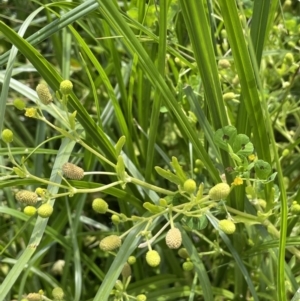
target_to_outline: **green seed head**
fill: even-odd
[[[26,206],[23,210],[24,213],[28,216],[32,216],[36,214],[37,210],[34,206]]]
[[[42,204],[38,209],[37,212],[39,216],[43,218],[47,218],[51,216],[53,212],[53,208],[50,204],[44,203],[46,204]]]
[[[189,258],[189,255],[186,249],[187,248],[181,248],[178,250],[178,254],[181,258],[185,259]]]
[[[223,94],[223,99],[224,101],[228,101],[234,99],[236,96],[236,94],[232,92],[228,92],[228,93]]]
[[[118,215],[114,214],[111,216],[112,223],[115,225],[118,225],[120,222],[120,217]]]
[[[229,61],[225,59],[220,59],[218,63],[219,68],[222,69],[226,69],[230,68],[231,65]]]
[[[74,180],[81,180],[84,176],[84,171],[83,169],[79,167],[74,164],[68,162],[64,164],[63,163],[62,170],[63,174],[68,178]]]
[[[30,205],[35,205],[37,203],[38,199],[38,195],[34,192],[26,190],[20,190],[22,191],[18,191],[15,195],[16,200],[21,203],[23,204]]]
[[[12,131],[8,129],[4,129],[2,132],[2,140],[6,143],[11,143],[13,140],[13,133]]]
[[[17,98],[15,99],[14,99],[13,103],[14,107],[18,109],[19,110],[24,110],[24,109],[26,105],[24,101],[21,99]]]
[[[142,294],[138,295],[137,294],[136,301],[146,301],[147,299],[146,295]]]
[[[234,223],[230,220],[223,219],[225,220],[220,220],[219,223],[219,229],[223,231],[224,233],[228,234],[232,234],[236,231],[236,227]]]
[[[146,254],[146,262],[147,262],[149,266],[153,267],[157,267],[160,263],[161,259],[159,253],[157,251],[153,250],[149,250]]]
[[[189,179],[185,181],[183,185],[183,190],[188,193],[191,194],[193,194],[195,192],[196,188],[196,182],[194,180],[190,179]]]
[[[68,95],[72,92],[73,86],[72,82],[69,80],[65,80],[61,82],[60,86],[60,90],[63,95]]]
[[[135,264],[136,260],[136,257],[134,256],[130,256],[127,261],[128,263],[128,264],[132,265]]]
[[[47,85],[42,83],[36,87],[36,90],[38,97],[43,104],[46,105],[50,104],[52,101],[52,96]]]
[[[188,262],[184,262],[182,266],[184,271],[189,271],[193,270],[194,266],[194,264],[190,261],[186,261]]]
[[[230,186],[226,183],[218,183],[218,184],[211,188],[209,192],[209,197],[213,200],[219,200],[224,199],[229,195],[230,191]]]
[[[126,262],[124,265],[124,266],[121,273],[123,277],[123,278],[127,278],[131,276],[132,275],[132,271],[130,265]]]
[[[55,287],[52,291],[52,295],[55,300],[55,301],[62,300],[63,300],[64,296],[64,292],[63,292],[62,288],[58,287]]]
[[[106,251],[112,251],[120,247],[122,242],[121,238],[119,236],[115,235],[111,235],[106,237],[101,240],[99,246],[101,250]]]
[[[168,231],[168,232],[165,239],[166,239],[166,243],[169,248],[172,249],[177,249],[181,246],[182,242],[182,236],[180,230],[177,228],[173,228]]]
[[[108,208],[108,204],[102,199],[101,198],[97,198],[93,200],[92,207],[94,211],[99,213],[104,214],[106,213]]]

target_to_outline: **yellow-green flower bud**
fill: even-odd
[[[189,179],[185,181],[183,185],[183,190],[188,193],[191,194],[193,194],[195,192],[196,188],[196,182],[194,180],[190,179]]]
[[[223,99],[224,101],[228,101],[234,99],[236,97],[235,93],[231,92],[229,92],[224,94],[223,95]]]
[[[219,183],[213,187],[209,190],[209,197],[212,199],[217,201],[218,200],[224,199],[229,195],[230,191],[230,186],[226,183]]]
[[[12,131],[8,129],[4,129],[2,132],[2,140],[6,143],[11,143],[13,140],[13,133]]]
[[[15,195],[16,200],[21,203],[29,205],[35,205],[37,203],[38,199],[38,195],[34,192],[26,190],[19,190]]]
[[[147,299],[146,295],[142,294],[138,295],[137,294],[136,301],[146,301]]]
[[[92,203],[92,207],[94,211],[99,213],[104,214],[107,212],[108,206],[107,202],[106,202],[101,198],[98,198],[94,199]]]
[[[184,271],[189,271],[193,270],[194,266],[194,264],[190,261],[186,261],[188,262],[184,262],[182,266]]]
[[[187,248],[181,248],[178,250],[178,254],[181,258],[185,259],[189,258],[189,255],[186,249]]]
[[[32,216],[36,214],[37,210],[34,206],[26,206],[23,210],[24,213],[28,216]]]
[[[24,101],[22,99],[16,98],[13,102],[14,107],[18,109],[19,110],[24,110],[24,109],[26,105]]]
[[[38,188],[37,187],[35,191],[40,197],[41,195],[41,197],[45,195],[47,190],[40,187],[39,187]]]
[[[134,256],[130,256],[127,261],[128,263],[128,264],[132,265],[136,263],[136,257]]]
[[[52,291],[52,295],[55,300],[55,301],[58,300],[56,301],[60,300],[63,300],[64,296],[64,292],[63,292],[62,288],[58,287],[55,287]]]
[[[32,293],[28,294],[26,298],[30,301],[40,301],[42,300],[42,296],[38,293]]]
[[[65,80],[61,82],[60,86],[60,90],[63,95],[68,95],[72,92],[73,86],[72,82],[69,80]]]
[[[146,262],[147,262],[149,266],[153,267],[157,267],[160,263],[161,259],[159,253],[157,251],[153,250],[149,250],[146,254]]]
[[[127,278],[131,276],[132,275],[132,271],[130,265],[126,262],[124,265],[124,266],[121,273],[123,277],[123,278]]]
[[[52,101],[52,96],[47,85],[42,83],[36,87],[36,90],[38,97],[43,104],[46,105],[50,104]]]
[[[229,61],[225,59],[220,59],[218,63],[219,68],[221,69],[225,69],[230,68],[231,65]]]
[[[84,170],[76,165],[68,162],[64,164],[63,163],[62,170],[63,174],[70,179],[75,180],[81,180],[84,176]]]
[[[101,240],[99,246],[101,250],[106,251],[112,251],[120,247],[122,242],[121,238],[119,236],[115,235],[111,235],[106,237]]]
[[[118,215],[114,214],[111,216],[112,223],[115,225],[118,225],[120,222],[120,217]]]
[[[284,149],[282,153],[283,158],[284,157],[288,156],[290,152],[289,149]]]
[[[289,52],[288,54],[287,52],[284,58],[284,62],[288,64],[288,65],[292,65],[294,62],[294,58],[293,54]]]
[[[219,223],[219,229],[223,231],[224,233],[229,234],[233,234],[235,232],[236,228],[235,224],[230,220],[224,219],[225,220],[220,220]]]
[[[265,200],[263,199],[259,199],[257,200],[259,205],[259,206],[263,208],[264,209],[265,209],[267,204]]]
[[[181,246],[182,242],[182,236],[180,230],[177,228],[173,228],[168,231],[165,240],[166,238],[166,243],[169,248],[172,249],[177,249]]]
[[[39,216],[43,218],[47,218],[50,217],[53,212],[53,208],[50,204],[44,203],[46,204],[42,204],[38,209],[37,212]]]
[[[119,291],[123,291],[124,287],[123,283],[121,282],[123,281],[117,280],[115,284],[115,288]]]
[[[292,214],[296,215],[300,215],[300,204],[298,204],[295,200],[292,204],[290,209]]]

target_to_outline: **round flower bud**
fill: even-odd
[[[194,266],[194,264],[190,261],[186,261],[188,262],[184,262],[182,266],[184,271],[189,271],[193,270]]]
[[[18,109],[19,110],[24,110],[24,109],[26,105],[24,101],[22,99],[16,98],[13,102],[14,107]]]
[[[40,301],[42,300],[42,296],[38,293],[32,293],[28,294],[26,298],[30,301]]]
[[[98,213],[104,214],[106,213],[108,208],[108,204],[102,199],[101,198],[97,198],[93,200],[92,205],[93,210]]]
[[[136,301],[146,301],[147,299],[146,295],[142,294],[138,295],[137,294]]]
[[[112,251],[120,247],[122,242],[121,238],[119,236],[115,235],[111,235],[106,237],[101,240],[99,246],[101,250],[106,251]]]
[[[55,287],[52,291],[52,295],[55,300],[63,300],[64,296],[64,292],[63,292],[62,288],[58,287]]]
[[[38,215],[43,218],[47,218],[50,217],[53,212],[53,208],[50,204],[44,203],[46,204],[42,204],[37,210]]]
[[[165,238],[167,246],[171,249],[177,249],[181,246],[182,242],[182,236],[180,230],[177,228],[171,228],[167,233],[167,234]]]
[[[130,256],[127,261],[129,263],[127,264],[133,265],[136,261],[136,257],[134,256]]]
[[[36,214],[37,210],[34,206],[26,206],[23,210],[24,213],[28,216],[32,216]]]
[[[230,220],[224,219],[225,220],[220,220],[219,223],[219,229],[223,231],[224,233],[229,234],[233,234],[235,232],[236,228],[235,224]]]
[[[257,200],[259,205],[259,206],[263,208],[264,210],[266,208],[267,204],[267,202],[263,199],[259,199]]]
[[[147,262],[149,266],[153,267],[157,267],[160,263],[161,259],[159,253],[157,251],[153,250],[149,250],[146,254],[146,262]]]
[[[114,214],[111,216],[112,223],[115,225],[118,225],[120,222],[120,217],[118,215]]]
[[[12,131],[8,129],[4,129],[2,132],[2,140],[6,143],[11,143],[13,140],[13,133]]]
[[[132,271],[130,265],[126,262],[124,265],[124,266],[121,273],[123,277],[123,278],[127,278],[131,276],[132,275]]]
[[[188,193],[191,194],[193,194],[195,192],[196,188],[196,182],[194,180],[190,179],[189,179],[185,181],[183,185],[183,190]]]
[[[36,193],[37,194],[41,197],[45,195],[46,193],[46,189],[44,189],[40,187],[38,187],[38,189],[37,187],[35,191]]]
[[[296,215],[300,215],[300,204],[298,204],[295,200],[292,204],[290,209],[292,214]]]
[[[52,96],[47,85],[42,83],[36,87],[36,90],[38,97],[43,104],[46,105],[50,104],[52,101]]]
[[[234,99],[236,96],[236,94],[232,92],[228,92],[228,93],[223,94],[223,99],[224,101],[228,101]]]
[[[15,195],[16,200],[21,203],[29,205],[35,205],[37,203],[38,199],[38,195],[34,192],[26,190],[19,190]]]
[[[178,250],[178,254],[181,258],[185,259],[189,258],[189,255],[186,249],[187,248],[181,248]]]
[[[84,176],[84,170],[76,165],[68,162],[64,164],[63,163],[62,170],[63,174],[70,179],[75,180],[81,180]]]
[[[229,195],[230,191],[230,186],[226,183],[219,183],[213,187],[209,190],[209,197],[214,200],[216,201],[219,200],[224,199]]]
[[[67,95],[71,93],[73,88],[73,85],[71,81],[69,80],[65,80],[60,83],[60,90],[63,95]]]

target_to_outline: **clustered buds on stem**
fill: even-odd
[[[182,242],[182,236],[180,230],[177,228],[171,228],[167,233],[167,234],[165,238],[167,246],[171,249],[177,249],[181,246]]]
[[[63,164],[62,169],[63,174],[68,178],[74,180],[81,180],[84,176],[84,170],[76,165],[72,163],[66,162],[68,163]]]

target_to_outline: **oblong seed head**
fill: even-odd
[[[68,163],[63,164],[62,169],[63,174],[68,178],[74,180],[81,180],[84,176],[84,170],[76,165],[72,163],[66,162]]]
[[[167,234],[165,238],[167,246],[171,249],[177,249],[181,246],[182,242],[182,236],[180,230],[177,228],[171,228],[167,233]]]
[[[53,208],[50,204],[44,203],[46,204],[42,204],[37,210],[38,215],[43,218],[47,218],[51,216],[53,212]]]
[[[219,183],[217,184],[209,190],[209,197],[214,200],[219,200],[224,199],[229,195],[230,191],[230,186],[226,183]]]
[[[124,265],[124,266],[121,273],[124,278],[127,278],[131,276],[132,275],[132,271],[130,265],[126,262]]]
[[[159,253],[157,251],[153,250],[149,250],[146,254],[146,262],[147,262],[149,266],[153,267],[157,267],[160,263],[161,259]]]
[[[15,195],[16,200],[21,203],[28,205],[35,205],[37,203],[38,199],[38,195],[34,192],[26,190],[19,190]]]
[[[52,96],[49,90],[48,86],[42,83],[43,84],[39,84],[36,88],[36,91],[41,102],[46,105],[50,104],[52,101]]]
[[[234,223],[230,220],[224,219],[225,220],[220,220],[219,223],[219,229],[223,231],[224,233],[228,234],[232,234],[236,231],[236,227]]]
[[[107,202],[101,198],[97,198],[93,200],[92,205],[93,210],[98,213],[105,214],[107,212],[108,206]]]
[[[111,235],[106,237],[101,240],[99,246],[101,250],[106,251],[112,251],[120,247],[122,242],[121,238],[119,236],[115,235]]]

